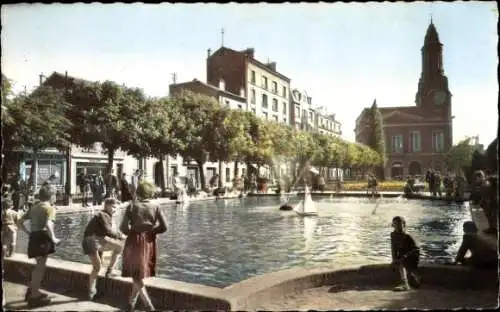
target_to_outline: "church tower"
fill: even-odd
[[[421,50],[422,60],[422,69],[415,101],[417,106],[423,108],[435,109],[440,110],[445,107],[450,108],[451,106],[451,92],[449,91],[447,78],[444,74],[442,51],[442,45],[432,19],[425,36],[424,44]]]

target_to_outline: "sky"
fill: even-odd
[[[353,142],[355,121],[364,107],[370,107],[375,98],[379,107],[413,106],[421,69],[421,49],[431,16],[443,46],[443,63],[452,96],[452,113],[454,117],[454,143],[468,136],[479,135],[481,143],[487,145],[496,137],[498,124],[497,33],[498,10],[495,2],[439,2],[385,3],[220,4],[25,4],[3,5],[1,11],[2,72],[14,82],[14,91],[31,90],[39,84],[39,74],[49,75],[55,71],[94,81],[110,80],[133,87],[141,87],[149,96],[165,96],[172,81],[172,73],[176,73],[178,83],[196,78],[206,82],[206,63],[207,49],[214,51],[221,46],[221,29],[224,28],[224,46],[237,50],[253,47],[258,61],[276,61],[278,71],[291,79],[291,87],[308,91],[315,106],[324,106],[343,123],[343,138]]]

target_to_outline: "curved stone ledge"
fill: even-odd
[[[233,310],[245,309],[262,303],[281,299],[291,293],[300,292],[306,289],[332,285],[341,285],[345,288],[350,288],[354,289],[358,286],[375,286],[383,288],[388,288],[398,283],[398,274],[389,264],[378,264],[376,265],[332,267],[306,269],[302,268],[296,268],[275,272],[252,278],[225,288],[222,293],[230,302]],[[474,289],[498,291],[498,274],[494,271],[486,271],[472,270],[466,267],[445,265],[434,265],[428,264],[420,267],[419,272],[426,287],[442,287],[450,289]]]
[[[228,301],[220,295],[222,289],[196,284],[187,283],[159,278],[147,278],[145,283],[154,305],[159,309],[203,310],[230,310],[231,306]],[[43,282],[43,287],[57,292],[62,290],[76,293],[87,294],[88,276],[91,270],[91,265],[49,258],[47,262],[47,268]],[[106,300],[110,301],[119,306],[125,306],[132,284],[131,279],[119,277],[106,279],[100,275],[97,286]],[[27,258],[26,254],[16,254],[9,258],[5,258],[3,264],[5,280],[15,282],[26,283],[34,266],[35,261]]]
[[[229,286],[224,289],[159,278],[146,278],[146,285],[155,306],[163,310],[225,310],[239,310],[275,300],[279,300],[292,293],[298,293],[310,288],[332,285],[341,286],[345,289],[355,289],[359,286],[375,286],[383,289],[393,287],[398,281],[398,274],[389,264],[333,266],[306,268],[300,267],[274,272],[251,278]],[[453,290],[468,289],[498,291],[498,272],[492,271],[474,270],[461,266],[423,264],[419,269],[425,287],[441,287]],[[49,290],[87,293],[88,275],[91,269],[91,265],[55,259],[48,259],[47,270],[42,286]],[[123,306],[131,288],[131,279],[118,277],[106,279],[99,276],[98,286],[107,302]],[[34,266],[34,261],[27,258],[26,254],[16,254],[4,260],[4,277],[7,281],[26,283]]]

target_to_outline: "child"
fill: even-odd
[[[17,223],[19,220],[18,213],[13,210],[13,201],[8,198],[2,198],[2,242],[3,254],[8,257],[11,257],[15,250],[16,243],[17,239]]]
[[[40,291],[40,286],[45,273],[47,259],[49,254],[55,253],[55,246],[61,241],[56,238],[54,228],[55,214],[56,210],[51,201],[54,195],[53,189],[49,186],[42,186],[39,191],[39,201],[34,204],[20,219],[18,223],[19,228],[29,235],[28,248],[28,259],[36,258],[36,264],[31,276],[31,281],[25,296],[25,300],[28,301],[28,306],[35,306],[49,304],[51,300],[48,295]],[[30,230],[29,232],[24,223],[30,219]]]
[[[498,269],[498,257],[495,249],[489,246],[482,240],[478,238],[477,233],[478,230],[473,221],[466,221],[463,225],[464,234],[462,243],[458,251],[454,264],[460,263],[463,265],[471,266],[475,268],[492,269]],[[471,254],[470,258],[465,258],[466,253],[470,250]]]
[[[420,277],[415,273],[419,262],[420,251],[413,238],[405,232],[406,223],[403,217],[397,216],[393,218],[392,223],[394,230],[391,234],[391,241],[392,263],[394,266],[398,268],[401,279],[401,284],[394,288],[395,291],[405,291],[410,289],[410,286],[408,282],[408,274],[413,280],[415,288],[420,285]]]
[[[104,209],[93,216],[86,227],[84,233],[84,237],[82,241],[82,246],[84,253],[90,257],[93,267],[89,277],[89,300],[93,299],[97,293],[96,286],[97,277],[101,268],[102,263],[101,258],[102,252],[108,250],[112,250],[112,255],[105,276],[107,277],[114,274],[112,271],[122,250],[122,244],[119,240],[124,239],[124,236],[120,233],[112,229],[112,217],[118,205],[118,201],[113,198],[107,198],[104,203]]]

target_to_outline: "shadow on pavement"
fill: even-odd
[[[75,298],[67,300],[63,299],[53,299],[50,304],[46,305],[28,306],[27,302],[23,300],[12,301],[10,302],[6,302],[5,309],[8,310],[16,310],[25,311],[33,309],[38,309],[42,307],[51,307],[51,308],[57,305],[61,305],[74,302],[79,302],[83,300],[76,298]]]

